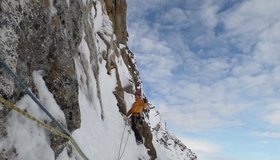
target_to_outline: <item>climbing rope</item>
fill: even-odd
[[[19,108],[12,103],[8,101],[2,97],[0,97],[0,103],[4,104],[3,105],[12,109],[29,119],[35,122],[39,125],[43,127],[53,133],[59,136],[64,138],[69,139],[69,136],[62,132],[56,128],[52,127],[52,126],[41,121],[36,118],[25,111]]]
[[[70,141],[70,142],[74,147],[83,159],[88,160],[88,159],[84,154],[80,148],[72,137],[64,133],[60,130],[48,124],[47,124],[40,120],[36,118],[30,114],[23,110],[17,107],[17,106],[3,98],[4,97],[0,97],[0,103],[1,103],[5,106],[10,108],[14,110],[23,116],[27,118],[32,121],[33,121],[42,127],[46,129],[52,133],[66,139]]]
[[[7,72],[8,70],[8,72],[14,80],[18,82],[18,83],[25,93],[29,95],[30,97],[39,107],[55,124],[58,127],[63,131],[69,135],[70,135],[70,132],[60,123],[51,115],[48,111],[39,101],[33,94],[24,82],[24,81],[21,80],[11,69],[2,59],[3,58],[0,58],[0,62],[3,67]]]
[[[68,139],[76,149],[83,159],[88,160],[89,160],[82,151],[74,139],[71,135],[71,133],[60,123],[51,115],[48,111],[33,94],[31,91],[24,82],[24,81],[21,80],[2,59],[1,57],[0,59],[0,65],[2,65],[4,69],[8,72],[15,81],[17,81],[20,86],[23,90],[39,107],[55,124],[60,130],[56,129],[58,128],[53,129],[53,126],[52,129],[48,128],[50,127],[42,124],[46,124],[42,122],[42,123],[34,117],[28,114],[29,113],[23,114],[24,112],[23,110],[23,112],[17,107],[11,103],[7,103],[2,97],[1,99],[1,103],[6,103],[6,105],[13,106],[14,110],[18,111],[18,112],[30,119],[36,122],[43,127],[47,127],[49,131],[53,130],[52,132],[57,134],[64,138]],[[65,137],[67,136],[68,138]]]
[[[122,146],[122,144],[124,133],[126,126],[126,124],[125,124],[123,129],[120,143],[119,147],[118,158],[117,160],[119,160],[121,148]]]
[[[124,129],[123,127],[122,135],[120,143],[118,155],[118,159],[116,160],[121,160],[122,157],[125,151],[127,144],[130,133],[131,132],[128,133],[125,143],[124,148],[122,149],[123,139],[126,127],[128,124],[125,124]],[[124,150],[122,152],[121,154],[121,150]]]
[[[129,131],[127,138],[126,139],[126,140],[124,148],[120,157],[119,160],[121,160],[121,159],[124,154],[127,144],[130,133]]]

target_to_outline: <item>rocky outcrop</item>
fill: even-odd
[[[107,12],[110,18],[113,23],[114,27],[114,31],[116,35],[117,39],[117,43],[121,43],[127,45],[128,35],[126,28],[126,13],[127,7],[126,0],[104,0],[106,4]]]
[[[151,122],[152,131],[154,139],[159,145],[159,146],[167,151],[172,157],[172,159],[180,159],[197,160],[197,157],[195,153],[190,150],[192,149],[187,148],[177,137],[170,133],[168,129],[166,128],[166,124],[161,118],[161,116],[159,112],[155,109],[154,108],[151,112],[150,116],[153,117],[153,122]]]
[[[79,115],[79,109],[77,101],[78,90],[76,77],[74,67],[73,57],[77,52],[77,45],[79,44],[81,37],[81,33],[80,28],[82,24],[80,19],[81,15],[75,13],[80,6],[79,2],[75,2],[68,8],[66,1],[55,1],[57,2],[51,5],[49,0],[45,0],[43,4],[41,1],[31,1],[21,5],[19,1],[1,1],[1,17],[7,18],[6,22],[1,24],[1,30],[5,32],[5,35],[11,35],[12,38],[7,38],[10,40],[1,44],[1,55],[4,59],[29,86],[34,86],[31,76],[32,71],[37,70],[43,70],[45,73],[45,80],[48,86],[54,95],[58,103],[67,116],[68,127],[70,131],[79,128],[79,119],[73,119],[72,114]],[[7,89],[1,89],[2,95],[10,96],[13,94],[13,99],[20,90],[15,88],[14,81],[8,76],[3,74],[8,80],[2,80],[2,85],[5,85],[7,81],[13,83],[8,86],[2,88],[11,88],[12,92]],[[20,19],[14,22],[13,19]],[[32,91],[36,92],[34,87]],[[6,9],[6,13],[2,11]],[[6,27],[10,27],[7,31]],[[5,39],[3,36],[1,39]]]
[[[144,138],[144,144],[145,146],[148,150],[148,154],[150,155],[150,159],[153,160],[155,160],[157,157],[157,153],[154,146],[152,142],[153,142],[153,134],[152,134],[150,126],[149,127],[148,123],[144,122],[143,123],[140,129],[142,134]]]
[[[81,31],[80,29],[82,25],[81,19],[81,15],[74,13],[82,6],[77,2],[75,2],[68,8],[66,1],[56,1],[52,5],[49,0],[45,0],[43,4],[38,1],[27,3],[25,8],[22,14],[24,15],[21,22],[19,23],[20,31],[18,34],[19,38],[19,42],[17,48],[17,52],[19,56],[17,66],[17,71],[18,75],[26,80],[31,87],[33,85],[30,76],[33,70],[42,70],[46,73],[44,78],[49,89],[53,94],[57,102],[65,114],[67,121],[68,130],[72,131],[80,127],[78,99],[78,90],[76,77],[73,58],[77,53],[77,47],[81,38]],[[72,117],[76,114],[75,118]]]
[[[19,2],[14,1],[4,0],[0,2],[0,18],[1,16],[0,23],[0,57],[11,67],[13,71],[16,71],[17,59],[18,61],[17,47],[19,40],[19,38],[17,34],[19,32],[19,28],[18,26],[22,18],[21,11],[22,13],[22,8],[19,3]],[[13,94],[15,89],[15,85],[14,82],[11,77],[5,76],[6,72],[1,68],[0,69],[0,95],[5,96],[11,98]]]

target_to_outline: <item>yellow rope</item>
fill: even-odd
[[[1,97],[0,98],[0,103],[4,104],[3,105],[8,107],[16,111],[27,118],[35,122],[39,125],[48,130],[52,133],[59,136],[64,138],[70,141],[70,142],[76,149],[83,159],[88,160],[88,159],[84,154],[78,145],[72,137],[64,133],[60,130],[51,126],[51,125],[45,123],[39,120],[25,111],[19,108],[12,103]]]

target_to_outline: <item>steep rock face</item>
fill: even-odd
[[[1,37],[0,50],[1,58],[5,60],[7,64],[11,67],[13,71],[16,71],[16,66],[18,58],[18,55],[16,51],[17,50],[18,38],[17,34],[18,30],[18,25],[19,23],[22,19],[21,13],[22,9],[19,4],[18,2],[5,0],[0,2],[0,17],[1,15],[0,24],[0,39]],[[0,68],[0,94],[3,96],[10,97],[13,95],[14,91],[15,84],[11,78],[4,75],[4,70]]]
[[[1,40],[4,40],[0,47],[1,55],[4,61],[8,63],[17,74],[26,82],[28,86],[32,87],[34,93],[37,92],[32,81],[32,72],[35,70],[44,70],[46,84],[52,92],[57,102],[65,114],[68,128],[70,132],[80,127],[80,112],[78,104],[78,88],[73,58],[78,52],[77,47],[81,40],[82,14],[76,11],[81,10],[82,4],[75,0],[68,8],[66,1],[57,1],[53,2],[48,0],[40,1],[10,1],[1,1],[1,18],[1,33]],[[16,102],[22,95],[22,90],[15,87],[14,82],[7,74],[1,74],[1,84],[5,87],[1,88],[1,95],[9,97]],[[8,113],[2,113],[4,116]]]
[[[79,115],[79,108],[77,99],[78,91],[77,83],[73,58],[77,53],[77,47],[81,38],[81,33],[80,29],[82,25],[81,19],[82,15],[75,13],[81,7],[79,3],[75,2],[68,8],[66,1],[57,1],[51,5],[50,1],[45,0],[43,4],[39,1],[32,1],[27,3],[23,11],[22,21],[19,24],[19,31],[18,35],[19,39],[17,50],[18,57],[17,70],[18,75],[26,80],[30,86],[32,85],[30,77],[33,70],[43,70],[46,76],[44,77],[48,87],[52,92],[59,105],[65,114],[66,116],[68,129],[72,131],[80,127],[80,120],[78,116],[74,119],[72,115]]]
[[[84,135],[82,125],[82,110],[89,106],[93,107],[96,118],[83,124],[100,122],[96,125],[106,126],[107,122],[113,128],[111,117],[121,117],[120,113],[126,113],[131,104],[131,95],[137,86],[142,86],[133,53],[127,48],[126,13],[126,0],[120,0],[45,0],[41,1],[33,0],[1,0],[0,5],[0,56],[25,83],[40,100],[46,106],[51,110],[57,106],[60,110],[56,110],[55,114],[59,121],[64,124],[71,133],[75,133],[78,138]],[[18,118],[10,109],[0,105],[0,159],[27,159],[25,153],[23,142],[9,139],[18,137],[15,132]],[[32,158],[49,159],[64,157],[75,158],[71,148],[64,139],[42,130],[27,120],[20,120],[21,130],[29,131],[30,136],[47,142],[34,144],[35,148],[44,148],[49,150],[43,155],[35,153]],[[54,124],[50,120],[28,105],[34,106],[28,99],[23,91],[2,67],[0,67],[0,96],[5,98],[14,103],[25,104],[23,109],[31,113],[37,113],[46,124]],[[149,155],[152,160],[158,156],[157,149],[154,145],[157,141],[148,124],[145,122],[141,130],[145,140],[145,146]],[[107,113],[108,109],[107,99],[117,104],[108,104],[118,109],[118,116]],[[104,84],[106,79],[111,79],[115,89],[111,92]],[[100,150],[96,147],[89,147],[92,152]],[[90,141],[86,146],[97,145]],[[141,156],[137,157],[141,159],[148,159]],[[114,100],[109,98],[112,93]],[[135,153],[129,153],[132,158]],[[81,98],[82,94],[86,98]],[[95,137],[91,134],[90,138]]]
[[[144,142],[145,147],[148,148],[148,154],[150,155],[150,159],[153,160],[157,158],[157,153],[153,143],[152,144],[153,140],[153,134],[151,133],[151,129],[148,123],[144,122],[143,123],[140,129],[140,130],[143,136],[145,141]]]
[[[113,23],[114,29],[115,35],[116,33],[117,41],[118,43],[127,44],[128,36],[128,34],[126,28],[126,13],[127,7],[126,0],[104,0],[106,4],[106,7],[108,15]]]
[[[0,22],[1,36],[1,41],[0,48],[1,58],[11,67],[14,72],[26,82],[27,86],[32,87],[33,92],[38,94],[32,78],[32,72],[36,70],[42,70],[47,87],[52,93],[56,101],[61,108],[65,115],[68,129],[71,132],[80,127],[80,110],[78,104],[78,87],[75,70],[74,59],[75,57],[79,59],[84,68],[85,72],[91,72],[87,69],[92,69],[95,78],[98,91],[99,102],[101,106],[101,113],[100,117],[104,120],[104,115],[100,93],[99,84],[99,79],[98,50],[96,44],[97,39],[92,36],[98,36],[105,44],[108,50],[102,52],[102,57],[106,62],[107,73],[110,74],[112,69],[116,69],[115,60],[115,56],[121,56],[117,48],[120,43],[127,44],[127,36],[125,19],[126,13],[126,4],[125,0],[119,1],[86,1],[54,1],[50,0],[38,1],[15,1],[5,0],[0,2],[1,6],[1,18]],[[20,99],[24,92],[16,85],[14,80],[1,68],[0,87],[0,94],[5,97],[14,102]],[[113,25],[108,22],[104,24],[115,28],[116,39],[114,39],[114,35],[103,30],[101,24],[94,24],[87,19],[102,18],[101,14],[106,14],[107,10]],[[118,83],[116,87],[115,95],[118,101],[118,105],[122,113],[126,112],[124,97],[119,75],[117,74]],[[90,51],[90,66],[86,63],[86,58],[81,52],[79,46],[83,37],[85,39]],[[5,126],[6,122],[6,117],[10,110],[2,107],[0,114],[1,118],[1,136],[6,136]],[[54,137],[50,140],[55,151],[61,150],[54,146],[59,146],[62,141]],[[93,94],[91,90],[88,90],[87,97],[93,101]],[[97,8],[96,3],[101,3],[101,8]],[[90,88],[88,79],[88,87]],[[127,54],[122,55],[127,57]],[[90,73],[85,73],[89,76]]]
[[[77,83],[74,66],[73,56],[77,54],[77,45],[79,44],[81,37],[81,33],[80,29],[82,25],[81,19],[82,15],[77,13],[77,9],[81,8],[81,4],[76,1],[68,8],[66,1],[57,1],[55,3],[45,0],[43,4],[41,1],[27,1],[23,2],[17,1],[1,1],[1,13],[5,18],[0,20],[5,21],[1,23],[1,33],[5,33],[1,39],[5,39],[5,36],[9,34],[7,42],[1,43],[1,56],[16,72],[28,85],[34,87],[31,76],[32,71],[37,70],[43,70],[45,73],[45,79],[48,85],[65,114],[67,118],[67,124],[70,131],[72,131],[79,128],[80,122],[79,116],[74,119],[72,115],[79,115],[79,110],[77,99],[78,93]],[[18,100],[20,89],[15,89],[14,82],[10,77],[3,74],[2,83],[0,83],[7,87],[1,87],[1,92],[3,95],[10,96],[13,94],[13,99]],[[35,87],[32,91],[36,92]],[[10,85],[6,85],[9,81]],[[9,90],[4,88],[12,88]],[[13,19],[19,19],[16,21]]]

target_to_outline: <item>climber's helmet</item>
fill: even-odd
[[[141,98],[141,91],[140,90],[136,90],[134,94],[135,96],[135,98]]]

